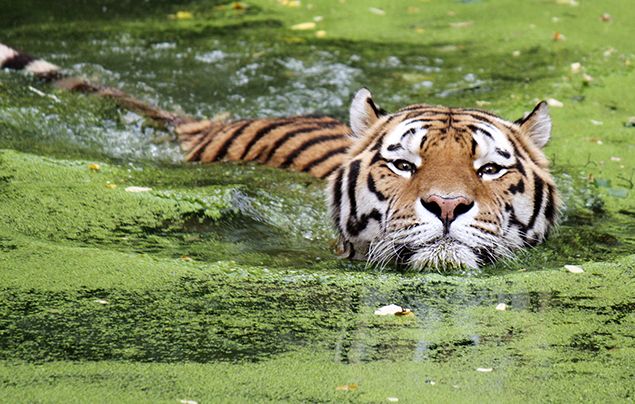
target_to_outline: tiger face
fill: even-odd
[[[551,122],[546,103],[542,102],[524,119],[512,122],[485,111],[424,105],[411,105],[391,114],[384,113],[373,101],[369,91],[363,88],[355,96],[350,109],[350,119],[354,140],[344,165],[329,177],[328,191],[330,212],[340,235],[339,245],[341,254],[382,265],[394,262],[416,270],[461,267],[475,268],[503,257],[510,257],[514,250],[542,242],[556,223],[560,201],[542,149],[550,138]]]

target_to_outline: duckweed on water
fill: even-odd
[[[93,0],[69,7],[36,0],[18,3],[1,0],[4,41],[170,109],[211,117],[226,110],[236,117],[324,112],[345,119],[348,98],[359,86],[369,86],[384,109],[415,102],[484,107],[512,119],[520,116],[539,98],[559,99],[564,107],[552,109],[555,132],[547,151],[566,204],[563,224],[546,244],[476,273],[429,274],[378,272],[362,264],[334,259],[330,244],[333,238],[323,202],[322,183],[304,176],[251,165],[185,165],[170,135],[106,101],[55,90],[26,77],[0,71],[0,195],[0,392],[9,401],[165,402],[252,401],[460,402],[571,401],[628,401],[634,399],[635,325],[635,201],[633,191],[635,132],[623,124],[635,114],[634,50],[629,26],[635,11],[626,1],[576,2],[393,2],[380,0],[371,5],[357,0],[305,3],[254,1],[239,6],[211,0],[142,3]],[[412,317],[374,316],[374,311],[390,303],[413,309]],[[314,20],[315,30],[290,30],[293,25]],[[128,186],[150,187],[149,192],[127,193]],[[584,273],[569,273],[564,265],[582,266]],[[169,18],[180,11],[192,14],[190,19]],[[554,32],[567,39],[553,42]]]

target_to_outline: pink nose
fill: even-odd
[[[434,214],[447,226],[460,215],[470,210],[474,204],[474,202],[463,196],[449,197],[444,197],[434,194],[422,200],[422,203],[425,208]]]

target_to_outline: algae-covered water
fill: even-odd
[[[356,89],[367,85],[386,110],[417,102],[483,107],[515,120],[541,99],[553,99],[554,134],[547,151],[566,204],[562,225],[548,242],[509,261],[468,273],[400,273],[335,259],[320,180],[253,165],[221,164],[204,166],[184,164],[171,135],[102,99],[59,91],[26,76],[0,70],[0,394],[6,402],[266,402],[270,401],[437,402],[633,402],[635,395],[635,126],[630,120],[635,114],[635,10],[628,0],[456,1],[329,0],[325,1],[97,1],[65,2],[0,0],[1,40],[63,66],[70,71],[119,88],[165,108],[207,117],[227,112],[236,118],[321,112],[346,120],[347,103]],[[373,310],[388,303],[412,308],[414,316],[376,317]],[[580,265],[585,273],[568,273],[563,265]],[[125,192],[128,186],[151,187],[150,192]]]

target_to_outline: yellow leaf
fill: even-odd
[[[322,38],[326,37],[327,34],[326,31],[322,30],[318,30],[320,31],[316,31],[315,36],[318,38]]]
[[[231,4],[231,8],[235,10],[244,10],[248,8],[248,6],[246,3],[238,2],[234,2]]]
[[[316,25],[316,23],[314,22],[305,22],[303,23],[296,24],[290,27],[293,30],[310,30],[315,29]]]
[[[95,163],[89,163],[88,166],[89,170],[96,172],[100,171],[101,168],[99,164]]]
[[[353,383],[352,384],[348,384],[339,386],[336,387],[336,391],[353,391],[357,390],[358,386],[357,384]]]
[[[188,20],[193,18],[193,14],[191,12],[187,11],[178,11],[175,16],[177,20]]]

